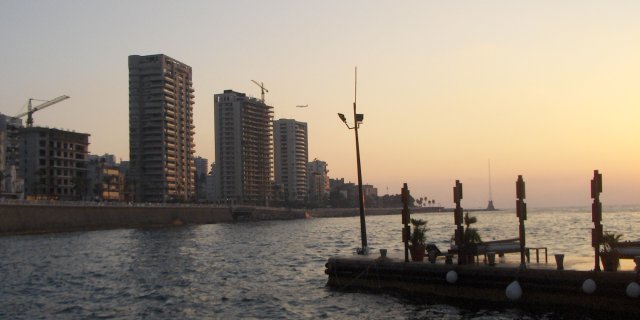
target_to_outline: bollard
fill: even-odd
[[[563,270],[564,268],[563,266],[564,254],[555,254],[555,258],[557,266],[557,270]]]
[[[380,254],[381,258],[386,258],[387,250],[388,249],[379,249]]]
[[[491,266],[495,266],[496,263],[495,260],[496,253],[494,252],[487,252],[488,264]]]

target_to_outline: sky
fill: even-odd
[[[595,169],[603,174],[602,202],[606,205],[640,204],[640,18],[640,1],[334,1],[279,0],[273,1],[24,1],[0,0],[0,114],[15,115],[25,110],[28,98],[49,99],[65,94],[72,98],[33,114],[36,125],[90,133],[90,154],[110,153],[128,161],[128,55],[165,54],[192,67],[195,92],[194,114],[196,154],[214,162],[213,95],[229,88],[259,98],[261,89],[250,81],[263,82],[268,91],[265,101],[274,107],[275,119],[290,118],[309,123],[309,158],[327,161],[331,177],[357,182],[354,134],[337,118],[337,112],[352,116],[354,99],[365,120],[359,130],[364,184],[375,184],[380,194],[398,194],[406,181],[414,197],[427,197],[446,207],[453,206],[452,189],[457,179],[463,183],[463,208],[485,207],[490,196],[498,208],[515,208],[515,180],[523,174],[529,207],[590,206],[589,182]],[[357,65],[357,99],[354,95],[354,70]]]

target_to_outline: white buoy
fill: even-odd
[[[592,294],[597,288],[596,282],[592,279],[589,278],[584,281],[582,287],[583,292],[587,293],[588,294]]]
[[[512,301],[515,301],[520,299],[522,295],[522,289],[520,285],[517,280],[509,284],[506,288],[505,292],[508,299]]]
[[[636,282],[630,282],[626,289],[626,293],[628,297],[632,298],[636,298],[640,297],[640,285]]]
[[[446,274],[446,281],[451,284],[452,284],[456,283],[458,279],[458,275],[456,271],[452,270]]]

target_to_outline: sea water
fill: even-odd
[[[580,310],[522,309],[516,306],[475,304],[432,297],[418,297],[389,292],[361,292],[352,288],[330,289],[326,287],[325,263],[330,256],[353,255],[356,247],[361,246],[359,217],[351,217],[183,226],[167,228],[110,230],[37,235],[0,237],[0,319],[141,319],[217,319],[262,318],[300,319],[305,318],[352,319],[434,319],[552,319],[570,317],[591,318]],[[587,270],[593,262],[593,250],[590,245],[592,223],[590,209],[586,208],[531,209],[525,222],[528,247],[548,247],[550,264],[554,253],[565,253],[565,266],[574,259],[585,263],[576,265]],[[403,245],[401,241],[401,219],[399,214],[366,217],[368,241],[372,256],[381,248],[387,249],[390,257],[403,257]],[[518,220],[513,210],[470,213],[478,218],[477,228],[484,241],[518,237]],[[636,207],[604,208],[603,229],[622,233],[625,240],[637,240],[640,236],[640,208]],[[412,216],[428,220],[427,238],[443,251],[448,248],[454,228],[453,213],[420,213]],[[506,255],[512,261],[519,261],[519,255]]]

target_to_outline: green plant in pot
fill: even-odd
[[[600,250],[600,257],[603,267],[604,271],[616,271],[619,266],[619,262],[620,254],[614,249],[620,242],[622,234],[605,231],[600,240],[601,247]]]
[[[464,218],[465,228],[463,236],[463,247],[464,245],[466,263],[470,263],[473,262],[478,250],[478,245],[482,243],[480,235],[476,228],[471,228],[471,225],[477,222],[477,218],[473,216],[469,216],[469,212],[466,212]]]
[[[426,227],[427,221],[420,219],[410,219],[412,226],[412,232],[409,239],[410,245],[409,247],[411,255],[413,261],[423,261],[425,256],[426,248],[426,233],[427,229]]]

